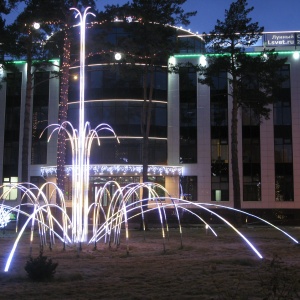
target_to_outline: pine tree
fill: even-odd
[[[61,58],[60,74],[61,78],[60,93],[59,120],[61,125],[67,118],[68,89],[69,85],[70,50],[72,39],[72,32],[71,28],[75,23],[74,12],[70,11],[70,7],[76,7],[80,9],[87,6],[95,7],[95,0],[65,0],[67,1],[57,0],[42,1],[36,0],[31,0],[26,2],[25,10],[19,14],[13,24],[7,27],[10,37],[10,41],[6,41],[5,46],[5,50],[11,58],[21,58],[26,60],[27,64],[27,79],[23,138],[22,151],[22,182],[28,182],[29,147],[31,102],[33,87],[33,73],[49,65],[49,60],[55,55]],[[58,138],[58,160],[57,174],[59,187],[64,191],[64,184],[65,174],[64,170],[65,160],[65,148],[66,140],[63,129]],[[40,30],[34,30],[33,25],[35,22],[40,24]]]
[[[234,208],[241,209],[241,195],[238,150],[238,113],[241,108],[251,108],[256,114],[260,118],[268,119],[270,111],[268,105],[274,101],[276,96],[276,91],[280,86],[284,79],[279,72],[280,68],[285,64],[286,58],[279,59],[277,54],[272,50],[265,50],[255,55],[249,55],[244,49],[255,44],[262,35],[264,28],[259,26],[257,22],[253,22],[249,15],[253,11],[254,7],[247,8],[248,4],[246,0],[237,0],[231,4],[229,10],[225,10],[225,17],[224,21],[218,20],[213,30],[208,34],[203,33],[208,46],[207,61],[207,66],[201,66],[201,76],[199,80],[201,83],[213,86],[213,82],[212,78],[221,72],[226,72],[228,76],[228,94],[229,98],[232,102],[231,123],[231,159],[233,190],[233,196]]]
[[[143,182],[148,182],[148,174],[147,174],[149,159],[149,139],[151,123],[151,116],[154,85],[155,83],[155,68],[163,62],[166,63],[169,57],[176,52],[178,44],[175,37],[176,31],[172,26],[180,24],[187,25],[190,23],[189,18],[196,15],[197,11],[191,12],[184,12],[182,7],[186,0],[146,0],[133,0],[131,4],[128,3],[122,7],[116,6],[106,6],[106,14],[112,18],[116,16],[128,23],[126,29],[129,34],[127,38],[119,45],[120,52],[131,53],[130,60],[131,64],[140,63],[144,66],[141,75],[143,86],[143,105],[141,115],[141,133],[143,138],[142,151],[143,177]],[[128,22],[127,16],[133,16],[135,22]],[[145,188],[143,198],[147,198],[147,191]]]

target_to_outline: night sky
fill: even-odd
[[[296,31],[300,30],[300,0],[248,0],[248,7],[254,6],[254,10],[251,15],[253,21],[258,22],[260,26],[264,26],[266,31]],[[228,9],[233,0],[187,0],[184,6],[185,12],[197,10],[198,14],[190,19],[191,23],[189,28],[194,32],[208,32],[213,29],[217,19],[224,20],[224,15],[225,9]],[[127,2],[127,0],[97,0],[98,9],[102,11],[105,4],[117,4],[121,5]]]
[[[259,22],[259,25],[265,27],[265,31],[300,31],[300,0],[248,0],[249,7],[254,5],[254,10],[250,16],[252,17],[252,21]],[[233,0],[187,0],[184,8],[186,12],[197,10],[198,12],[196,16],[191,18],[191,23],[189,28],[194,32],[208,32],[213,29],[217,19],[223,20],[225,9],[228,9]],[[127,0],[96,0],[97,6],[99,10],[103,10],[105,4],[117,4],[121,5],[129,1]],[[16,10],[11,16],[7,18],[7,23],[11,22],[16,14]]]

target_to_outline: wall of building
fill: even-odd
[[[300,191],[299,187],[300,173],[300,113],[300,59],[293,57],[294,50],[285,51],[279,55],[288,57],[287,63],[290,67],[291,115],[292,136],[294,197],[292,201],[285,199],[281,201],[276,201],[275,188],[276,183],[275,176],[275,155],[273,106],[270,105],[271,111],[269,120],[263,120],[260,126],[260,147],[261,181],[261,201],[242,201],[242,209],[300,209]],[[233,186],[230,159],[230,133],[231,101],[228,97],[228,124],[229,166],[229,201],[220,201],[212,202],[211,177],[211,150],[210,89],[209,87],[198,84],[197,89],[197,163],[182,163],[184,176],[197,176],[197,202],[214,203],[229,206],[233,206],[232,196],[233,190]],[[179,160],[179,142],[180,114],[179,105],[180,99],[179,74],[169,74],[169,109],[168,116],[169,120],[168,137],[168,162],[177,163]],[[238,127],[240,180],[243,196],[243,148],[242,111],[240,111],[239,116]],[[201,55],[196,56],[194,55],[177,55],[169,60],[172,62],[181,63],[191,62],[193,64],[199,63]]]
[[[181,166],[183,170],[182,176],[165,176],[165,186],[173,197],[180,197],[182,192],[188,197],[192,196],[192,201],[233,206],[232,196],[233,188],[230,159],[230,129],[231,101],[228,97],[228,137],[229,197],[228,201],[212,201],[212,164],[211,153],[212,149],[211,140],[211,92],[210,87],[197,83],[196,104],[197,140],[196,146],[197,150],[196,162],[189,163],[181,161],[180,150],[180,113],[180,74],[170,73],[168,77],[168,98],[163,105],[167,107],[167,166]],[[261,201],[242,201],[242,209],[300,209],[300,79],[300,59],[294,59],[292,50],[288,47],[281,55],[285,55],[289,58],[287,63],[290,67],[290,88],[292,139],[294,196],[293,201],[276,201],[276,194],[274,128],[274,122],[273,113],[271,112],[269,120],[261,122],[260,130],[261,196]],[[56,78],[49,81],[49,95],[48,124],[58,123],[59,80]],[[56,146],[56,137],[54,136],[47,145],[47,164],[30,164],[29,177],[40,176],[41,166],[55,166],[57,153]],[[19,155],[19,166],[21,166],[21,153],[24,107],[25,103],[26,63],[18,65],[23,75],[22,86]],[[190,62],[197,65],[201,62],[201,54],[193,53],[194,54],[183,53],[170,58],[169,63],[173,64]],[[238,132],[239,144],[240,180],[243,194],[243,145],[242,111],[239,115],[239,127]],[[0,101],[0,145],[4,144],[5,120],[5,101]],[[184,182],[188,182],[192,182],[197,191],[196,196],[191,194],[185,190],[181,191],[180,188]],[[6,88],[4,83],[0,93],[0,99],[6,99]],[[3,158],[3,147],[0,146],[0,157]],[[3,170],[3,159],[0,163],[0,170]],[[186,178],[192,179],[196,178],[196,184],[193,180],[186,181]],[[1,182],[3,182],[3,175],[0,171]],[[48,178],[53,181],[53,175]],[[262,48],[255,48],[256,52]],[[88,99],[92,102],[96,99]],[[102,102],[109,99],[101,99]],[[131,101],[135,99],[126,99]]]

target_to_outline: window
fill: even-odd
[[[3,182],[3,199],[6,200],[12,201],[17,200],[18,194],[18,189],[10,186],[5,186],[8,185],[13,185],[18,183],[18,177],[4,177]]]
[[[292,167],[291,165],[287,166],[282,166],[277,165],[276,167],[275,186],[275,200],[278,201],[294,201],[294,196],[293,189],[294,191],[293,182],[293,178]],[[280,169],[282,170],[277,170]],[[283,175],[278,175],[281,174]]]
[[[113,129],[118,136],[132,136],[141,137],[141,121],[142,101],[137,101],[121,100],[119,101],[93,101],[85,103],[85,112],[86,118],[90,123],[92,128],[94,128],[101,123],[108,123]],[[150,137],[167,138],[167,103],[161,103],[153,102],[152,107],[151,122]],[[78,103],[69,104],[68,113],[68,120],[72,123],[74,128],[78,128],[78,111],[79,107]],[[110,132],[101,131],[101,135],[106,135],[111,136]]]
[[[192,68],[185,68],[180,68],[179,78],[180,100],[180,163],[197,163],[197,76],[196,71]]]
[[[7,73],[6,92],[6,102],[5,119],[4,142],[3,167],[3,177],[9,178],[13,177],[18,176],[18,169],[19,147],[20,123],[20,114],[21,96],[22,74],[20,71],[15,73]]]
[[[292,163],[293,158],[292,157],[292,130],[291,126],[274,126],[274,143],[275,159],[275,163]]]
[[[227,75],[225,72],[221,72],[213,77],[213,86],[210,91],[210,97],[211,143],[211,201],[229,201],[229,168],[228,159],[229,155],[228,138],[228,110],[227,87]]]
[[[286,81],[282,84],[281,90],[279,91],[277,100],[274,104],[273,108],[274,124],[274,145],[275,167],[275,201],[294,201],[293,167],[292,138],[291,100],[290,81],[290,65],[285,65],[280,72],[284,74],[287,77]]]
[[[197,201],[197,176],[183,176],[180,181],[181,185],[181,196],[182,196],[184,200],[191,201]]]
[[[244,104],[242,111],[242,143],[243,165],[243,201],[261,201],[261,170],[260,147],[260,120],[259,116],[255,113],[254,108],[254,100],[256,96],[255,92],[251,89],[257,90],[256,89],[258,85],[255,75],[252,75],[245,83],[246,88],[243,94],[248,96],[248,100]]]
[[[204,47],[204,43],[198,38],[194,36],[189,36],[191,37],[180,37],[179,40],[180,53],[202,53],[205,51]]]
[[[34,76],[34,86],[33,101],[32,124],[32,138],[31,161],[32,164],[43,164],[47,162],[47,130],[41,135],[43,131],[48,125],[48,113],[49,91],[49,72],[37,72]]]
[[[243,166],[243,200],[246,201],[261,201],[261,167],[260,163],[244,163]]]
[[[110,99],[143,99],[144,95],[143,91],[142,70],[140,70],[141,66],[136,65],[135,67],[124,65],[115,65],[114,67],[102,66],[97,66],[93,67],[86,67],[85,100]],[[156,100],[167,101],[167,79],[168,75],[167,71],[162,69],[163,68],[156,67],[154,74],[153,99]],[[76,69],[71,77],[69,90],[70,100],[75,101],[79,99],[78,81],[73,78],[78,73],[78,69]],[[148,89],[150,86],[150,76],[149,74],[148,85]]]
[[[122,187],[123,187],[131,183],[139,183],[140,179],[138,176],[124,176],[120,177],[116,176],[93,176],[91,177],[90,178],[90,192],[91,190],[90,204],[95,202],[97,197],[99,196],[99,191],[107,182],[112,181],[116,181]],[[111,184],[107,186],[108,192],[109,193],[106,193],[102,194],[101,202],[104,207],[108,205],[111,200],[111,198],[108,194],[112,195],[116,192],[117,188],[116,184]],[[138,200],[139,196],[137,194],[133,193],[128,200],[127,204],[129,204]],[[69,199],[70,201],[71,199],[71,195]],[[71,185],[71,181],[69,184]]]
[[[228,185],[226,185],[223,190],[221,189],[213,189],[212,192],[212,201],[229,201],[229,196]],[[221,186],[220,188],[222,188]]]

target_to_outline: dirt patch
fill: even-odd
[[[24,269],[29,253],[29,233],[25,234],[22,238],[13,259],[9,272],[3,272],[6,260],[15,239],[11,233],[0,233],[1,252],[0,257],[0,284],[1,298],[28,299],[91,299],[300,299],[300,271],[300,247],[294,243],[283,234],[270,228],[262,227],[242,228],[241,232],[255,245],[264,258],[260,259],[253,251],[233,230],[217,225],[214,229],[218,235],[218,238],[202,227],[183,227],[182,240],[178,229],[171,228],[163,240],[161,229],[153,228],[144,233],[133,229],[129,231],[129,242],[126,243],[125,235],[122,231],[121,244],[117,247],[113,243],[110,247],[102,242],[98,243],[95,251],[94,245],[84,246],[79,253],[75,246],[68,246],[64,252],[61,242],[54,245],[51,252],[48,247],[44,249],[44,254],[59,264],[54,279],[50,282],[30,282]],[[32,253],[33,258],[39,255],[39,240],[35,237]],[[300,238],[300,228],[285,228],[295,238]]]

